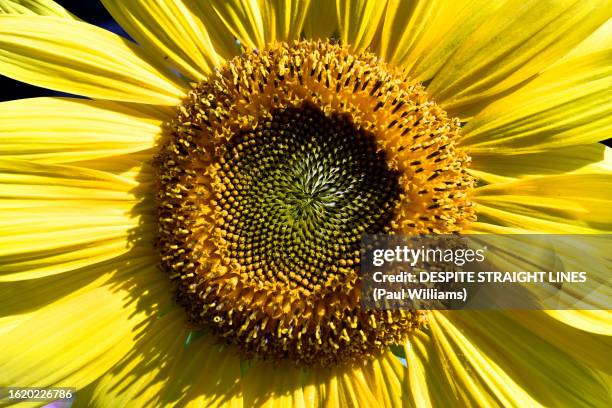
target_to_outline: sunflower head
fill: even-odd
[[[182,105],[173,126],[173,134],[159,159],[159,207],[160,247],[164,266],[179,283],[179,298],[194,323],[212,325],[221,336],[240,346],[243,352],[271,358],[286,358],[306,364],[332,364],[361,361],[402,340],[423,321],[423,312],[364,310],[360,304],[359,262],[361,237],[366,233],[457,233],[474,217],[469,195],[474,180],[466,173],[468,157],[456,147],[458,123],[427,98],[422,86],[367,53],[352,54],[346,46],[322,41],[273,44],[262,50],[251,50],[231,60],[208,79],[196,85]]]

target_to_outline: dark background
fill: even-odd
[[[81,19],[93,24],[100,26],[124,36],[127,36],[123,30],[112,19],[100,1],[94,0],[55,0],[60,4]],[[0,76],[0,101],[42,96],[59,95],[57,92],[16,81],[1,75]]]

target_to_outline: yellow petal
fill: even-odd
[[[0,146],[0,155],[5,158],[23,159],[35,162],[52,164],[76,162],[132,153],[152,149],[160,136],[163,119],[149,116],[148,112],[140,110],[138,105],[131,105],[105,101],[95,101],[80,99],[58,98],[33,98],[0,103],[0,132],[2,139]]]
[[[591,228],[603,230],[612,230],[612,225],[609,218],[609,210],[612,204],[612,179],[608,172],[597,174],[569,174],[523,179],[507,183],[493,184],[476,189],[475,201],[479,204],[478,212],[493,216],[507,214],[517,220],[522,216],[530,219],[582,228]],[[546,229],[541,231],[534,226],[530,228],[526,219],[524,225],[513,225],[545,233]]]
[[[609,354],[612,350],[612,311],[596,311],[596,313],[601,314],[603,325],[598,325],[600,333],[603,328],[607,328],[607,333],[598,334],[588,331],[584,331],[569,324],[564,323],[563,320],[571,321],[571,315],[577,312],[561,310],[559,311],[549,311],[545,313],[532,311],[514,311],[507,315],[541,338],[544,339],[570,355],[577,360],[585,363],[608,374],[612,374],[612,360],[601,357]]]
[[[573,172],[575,173],[587,174],[590,173],[612,173],[612,148],[606,146],[603,158],[600,160],[579,168]]]
[[[402,2],[396,3],[397,7],[390,5],[384,24],[391,31],[386,53],[388,59],[392,57],[395,64],[407,70],[413,78],[423,81],[430,81],[436,73],[460,43],[460,39],[465,37],[499,7],[500,2],[493,2],[485,0],[459,0],[455,1],[435,0],[418,0],[418,2]],[[412,33],[410,37],[404,34],[401,28],[403,18],[408,19],[403,21]],[[396,43],[408,41],[408,48],[395,47]],[[431,13],[426,12],[431,8]]]
[[[214,336],[206,335],[191,342],[187,341],[189,332],[186,326],[185,312],[179,308],[150,323],[128,354],[111,370],[101,378],[94,391],[93,398],[89,403],[95,406],[131,406],[146,407],[169,406],[203,406],[207,407],[228,406],[242,406],[242,392],[240,388],[240,362],[234,350],[221,347],[215,340]]]
[[[348,44],[351,48],[357,51],[362,51],[369,47],[374,37],[386,7],[387,0],[374,1],[360,0],[337,0],[337,11],[341,40]]]
[[[290,406],[307,408],[306,407],[314,405],[307,400],[307,393],[305,389],[307,374],[302,371],[299,367],[286,364],[282,364],[276,367],[269,363],[261,362],[245,362],[250,365],[244,374],[241,382],[244,392],[245,406],[272,407]]]
[[[390,407],[402,406],[405,402],[406,398],[409,392],[405,382],[406,373],[405,368],[399,360],[389,351],[378,358],[372,359],[365,367],[364,373],[366,376],[366,380],[370,386],[379,406]]]
[[[290,41],[299,39],[301,35],[310,5],[310,0],[216,0],[198,4],[210,25],[215,27],[209,30],[222,34],[222,38],[217,39],[218,42],[236,38],[242,46],[258,49],[264,48],[268,43],[276,41]],[[235,49],[234,54],[239,49],[229,44],[226,48]]]
[[[142,48],[162,61],[166,60],[182,73],[187,76],[196,80],[202,80],[218,66],[222,61],[218,56],[205,26],[196,10],[190,7],[189,1],[175,1],[165,0],[153,2],[142,0],[130,0],[126,1],[112,0],[103,0],[104,5],[115,19]]]
[[[10,15],[0,15],[0,73],[15,79],[51,89],[96,98],[164,105],[176,105],[185,91],[173,74],[148,62],[138,47],[129,41],[107,31],[85,23],[53,17]]]
[[[612,150],[604,145],[597,143],[548,150],[544,152],[509,155],[499,155],[494,152],[488,153],[471,153],[472,162],[469,171],[482,180],[488,183],[511,181],[516,178],[530,176],[559,174],[584,170],[591,166],[604,160],[606,150]]]
[[[236,40],[232,31],[219,16],[215,10],[213,1],[204,1],[182,0],[191,12],[194,13],[206,28],[208,35],[210,38],[214,49],[220,60],[227,60],[240,54],[241,50],[239,45]]]
[[[551,295],[543,304],[543,308],[576,309],[609,309],[612,296],[612,290],[609,284],[609,272],[612,268],[612,258],[609,253],[610,240],[608,235],[593,234],[576,236],[568,235],[559,235],[552,237],[533,235],[542,231],[499,227],[481,222],[471,226],[469,233],[479,233],[498,234],[489,236],[485,243],[490,249],[487,260],[495,271],[585,271],[587,279],[579,285],[563,285],[559,287],[526,285],[521,288],[525,295],[534,294],[537,299],[543,299]],[[482,244],[479,236],[471,237],[477,245]],[[502,298],[509,293],[500,290],[496,297]]]
[[[511,312],[489,311],[453,311],[443,313],[443,317],[437,316],[432,326],[432,335],[438,334],[446,337],[449,344],[456,343],[455,353],[468,361],[477,353],[482,356],[482,362],[473,367],[476,373],[490,373],[501,372],[511,374],[514,386],[505,386],[500,376],[498,385],[506,389],[512,402],[516,396],[523,394],[526,398],[532,398],[545,406],[608,406],[612,400],[606,385],[598,374],[588,366],[586,361],[577,360],[543,338],[535,331],[531,331],[510,318]],[[526,399],[516,406],[535,406],[535,401],[530,403]],[[605,358],[611,351],[608,344],[600,358]],[[538,315],[543,315],[542,311],[531,311],[534,320]],[[582,338],[578,336],[572,340],[577,342]],[[582,346],[589,346],[587,341]],[[454,349],[447,349],[449,353]]]
[[[46,165],[14,160],[0,160],[0,226],[0,262],[1,268],[0,281],[10,281],[35,278],[79,269],[127,253],[139,238],[151,243],[152,235],[152,220],[140,226],[142,220],[154,213],[154,206],[135,197],[138,183],[107,173],[88,169],[54,165]]]
[[[144,327],[143,323],[148,320],[153,312],[151,299],[162,299],[164,291],[168,289],[169,285],[160,286],[143,280],[134,280],[138,275],[154,273],[155,269],[151,263],[145,272],[127,268],[129,264],[124,263],[125,272],[130,272],[130,276],[122,275],[122,280],[110,281],[104,285],[83,290],[80,294],[61,299],[33,313],[31,317],[3,335],[3,347],[0,353],[0,370],[3,374],[0,379],[1,386],[34,386],[39,387],[60,386],[82,388],[109,370],[132,349]],[[139,288],[128,293],[126,284],[139,284]]]
[[[52,275],[40,278],[8,282],[0,282],[0,315],[7,317],[16,317],[34,314],[57,301],[65,301],[105,285],[118,283],[124,285],[137,279],[141,285],[148,285],[161,281],[169,283],[163,274],[157,273],[154,266],[156,253],[152,247],[141,246],[122,256],[98,263],[94,263],[71,273]],[[22,296],[25,292],[29,296]],[[0,325],[4,329],[5,325]]]
[[[407,362],[408,380],[408,387],[410,391],[411,399],[412,404],[416,407],[423,408],[433,408],[430,388],[432,387],[428,384],[428,377],[433,374],[427,370],[426,366],[427,362],[423,357],[425,350],[423,350],[421,343],[417,337],[417,334],[412,333],[404,348]],[[438,399],[445,393],[435,393]]]
[[[441,312],[432,312],[428,318],[430,329],[430,333],[418,341],[413,349],[424,369],[427,374],[427,384],[429,396],[433,406],[492,406],[533,407],[540,406],[509,373],[502,369],[494,358],[485,354],[460,331]],[[408,363],[410,371],[410,361]]]
[[[429,373],[432,377],[438,375],[446,378],[450,385],[446,393],[453,395],[457,400],[456,405],[467,406],[527,406],[531,407],[540,406],[525,390],[517,380],[499,366],[494,357],[486,354],[473,343],[460,331],[441,312],[433,312],[430,317],[429,322],[431,329],[431,335],[434,346],[430,353],[432,369]],[[440,367],[444,367],[446,372],[440,373]],[[522,358],[519,354],[513,358]],[[501,343],[505,338],[500,338]]]
[[[0,0],[0,13],[33,15],[52,16],[74,19],[78,19],[69,12],[63,7],[51,0]]]
[[[433,21],[435,14],[442,6],[439,1],[435,0],[401,1],[402,0],[388,0],[386,9],[382,19],[382,25],[381,34],[378,40],[373,47],[377,54],[381,56],[384,60],[397,65],[404,65],[404,58],[412,52]]]
[[[321,39],[325,40],[331,37],[334,32],[338,29],[338,19],[336,13],[336,6],[334,1],[324,0],[311,0],[308,14],[304,23],[304,34],[307,39]]]
[[[507,155],[540,152],[551,149],[598,142],[607,138],[612,130],[612,125],[608,119],[612,112],[612,102],[609,91],[612,87],[612,50],[606,50],[572,59],[545,72],[525,86],[490,105],[468,122],[463,131],[462,144],[466,146],[469,152],[496,155]]]
[[[396,358],[389,352],[360,367],[301,367],[288,363],[273,363],[261,361],[249,361],[247,370],[243,375],[242,384],[246,406],[259,406],[266,407],[289,406],[303,407],[318,406],[339,407],[343,406],[362,407],[380,406],[391,407],[400,405],[404,397],[403,378],[403,368]]]
[[[437,348],[431,335],[431,331],[427,328],[411,333],[404,348],[407,362],[407,383],[409,391],[409,406],[421,408],[452,406],[460,406],[460,397],[456,394],[462,390],[456,389],[462,385],[453,383],[453,373],[450,366],[446,361],[446,357]]]
[[[551,310],[545,312],[549,314],[549,315],[562,322],[577,329],[606,336],[612,336],[612,311],[608,310]]]
[[[612,49],[612,17],[607,22],[602,25],[589,36],[575,47],[568,53],[555,63],[552,67],[578,57],[590,54],[604,50]]]
[[[310,0],[260,0],[260,7],[264,24],[266,42],[281,41],[290,42],[299,39],[301,34],[308,10],[310,6]]]
[[[214,0],[206,3],[208,3],[215,14],[230,33],[244,45],[251,48],[262,48],[266,46],[264,21],[258,0]]]
[[[604,0],[577,1],[573,0],[515,0],[504,2],[471,1],[448,2],[451,9],[459,9],[458,13],[454,15],[440,11],[451,28],[418,58],[417,66],[410,69],[418,78],[430,80],[428,89],[444,108],[454,113],[464,113],[495,96],[508,90],[548,67],[587,37],[610,17],[610,3]]]
[[[545,234],[601,234],[603,231],[589,227],[568,223],[563,220],[560,222],[544,219],[539,216],[530,216],[502,210],[482,204],[478,204],[478,219],[484,224],[488,226],[493,225],[505,227],[519,231],[537,232]],[[476,225],[471,225],[470,230],[475,229]]]

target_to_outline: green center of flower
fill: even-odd
[[[158,200],[159,246],[163,267],[177,284],[178,299],[193,325],[210,327],[219,336],[238,347],[245,356],[290,360],[305,365],[357,364],[386,350],[389,345],[403,342],[410,331],[423,325],[425,313],[405,310],[365,310],[361,305],[359,269],[359,244],[364,234],[381,232],[411,234],[457,233],[475,217],[469,198],[474,181],[465,170],[470,158],[456,147],[459,124],[428,99],[422,87],[367,53],[354,55],[347,47],[325,42],[297,42],[291,45],[279,44],[232,59],[192,90],[179,108],[171,136],[159,155],[159,187]]]
[[[348,118],[336,115],[326,116],[313,105],[274,111],[270,117],[260,121],[254,129],[239,132],[224,148],[216,178],[219,194],[218,205],[224,209],[221,228],[231,253],[227,254],[238,263],[240,272],[250,273],[255,281],[282,283],[288,289],[299,289],[306,294],[330,285],[332,280],[339,280],[359,263],[359,246],[363,233],[383,233],[393,216],[393,208],[399,196],[398,175],[388,168],[383,152],[377,151],[374,138],[364,130],[356,130]]]

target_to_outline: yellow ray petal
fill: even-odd
[[[530,216],[502,210],[482,204],[478,204],[478,219],[485,224],[489,224],[507,227],[517,230],[524,231],[537,232],[545,234],[594,234],[603,233],[603,231],[585,226],[567,223],[563,220],[559,222],[541,218],[540,216]]]
[[[612,225],[609,219],[609,210],[612,204],[612,179],[608,172],[597,174],[569,174],[523,179],[507,183],[493,184],[476,189],[475,201],[479,204],[478,211],[491,215],[501,215],[500,212],[543,221],[604,230],[612,230]],[[531,229],[528,224],[524,224],[525,229]]]
[[[459,383],[455,383],[454,378],[455,374],[446,360],[446,356],[440,353],[427,326],[410,334],[404,348],[407,362],[407,373],[406,381],[409,392],[409,399],[405,402],[410,406],[419,408],[444,406],[461,406],[461,401],[458,394],[462,392]]]
[[[198,9],[206,22],[212,37],[216,33],[214,44],[223,48],[231,57],[239,52],[239,48],[233,38],[238,40],[242,46],[259,49],[265,47],[269,42],[280,41],[290,41],[299,39],[309,11],[311,0],[239,0],[225,1],[218,0],[207,2],[192,2]]]
[[[0,73],[17,80],[60,91],[96,98],[164,105],[176,105],[186,90],[170,72],[152,65],[136,45],[112,33],[88,24],[63,18],[53,17],[10,15],[0,15]]]
[[[611,18],[596,30],[588,37],[575,47],[552,66],[553,67],[575,58],[604,50],[612,49],[612,18]]]
[[[244,45],[251,48],[262,48],[266,45],[264,21],[258,0],[215,0],[208,3],[215,14],[230,33]]]
[[[382,25],[381,34],[373,47],[376,53],[381,56],[384,60],[397,65],[401,65],[406,55],[410,54],[432,22],[436,12],[442,6],[439,1],[435,0],[403,1],[399,0],[388,0],[386,9],[382,19]]]
[[[307,407],[313,404],[308,403],[305,390],[307,374],[298,367],[288,364],[284,364],[274,367],[271,363],[246,361],[241,364],[250,366],[243,375],[242,384],[246,406],[270,407],[283,406]],[[318,399],[315,395],[315,400]]]
[[[222,62],[214,49],[212,42],[205,26],[197,14],[188,6],[186,1],[175,1],[165,0],[153,2],[144,0],[131,0],[127,1],[111,0],[103,0],[102,2],[116,20],[142,48],[162,61],[167,60],[184,75],[196,80],[202,80],[217,66]]]
[[[514,378],[498,364],[495,358],[486,354],[482,350],[460,331],[441,312],[433,312],[429,320],[433,349],[428,351],[429,359],[427,366],[432,365],[432,370],[428,372],[430,376],[444,376],[450,384],[451,391],[461,406],[501,406],[532,407],[541,406],[524,389],[518,378]],[[497,339],[502,343],[507,340],[502,337]],[[438,371],[443,366],[443,374]]]
[[[69,12],[63,7],[51,0],[0,0],[0,13],[19,14],[32,15],[53,16],[73,19],[77,19],[74,15]]]
[[[496,234],[489,237],[486,242],[490,250],[487,259],[495,270],[510,271],[585,271],[587,278],[581,285],[563,285],[557,288],[541,287],[534,289],[533,285],[524,286],[526,293],[535,292],[537,299],[543,299],[543,291],[547,289],[551,293],[555,295],[543,302],[543,308],[576,309],[609,309],[612,296],[609,273],[612,268],[612,258],[609,251],[610,243],[609,236],[592,234],[579,236],[559,235],[552,239],[532,235],[547,232],[536,229],[532,226],[531,230],[499,226],[481,222],[473,224],[467,234]],[[612,323],[600,326],[600,330],[606,330]],[[565,226],[566,234],[571,234],[570,226]],[[506,294],[500,292],[500,297]],[[478,241],[478,237],[473,238]]]
[[[436,72],[459,44],[459,40],[466,37],[477,26],[499,7],[500,2],[493,2],[485,0],[460,0],[454,1],[420,0],[416,2],[399,2],[396,7],[390,7],[384,24],[389,28],[397,28],[393,29],[387,50],[388,57],[394,56],[394,63],[406,69],[413,78],[423,81],[430,81]],[[404,23],[412,33],[412,37],[405,36],[400,29],[403,15],[407,19]],[[396,42],[409,41],[407,49],[395,47]],[[428,8],[432,9],[431,14],[427,13]],[[419,21],[419,17],[425,20]],[[473,12],[478,9],[478,13]]]
[[[26,315],[38,312],[47,306],[60,300],[65,301],[101,286],[120,282],[124,284],[137,278],[145,284],[154,283],[164,276],[160,273],[156,273],[155,266],[156,254],[153,248],[141,246],[122,256],[101,262],[92,264],[67,274],[53,275],[35,279],[7,282],[0,282],[0,315],[5,317]],[[151,274],[145,274],[147,267]],[[22,296],[25,292],[28,296]]]
[[[234,351],[225,349],[216,344],[214,336],[206,335],[193,341],[189,341],[184,311],[176,308],[150,324],[134,346],[130,353],[111,370],[101,378],[93,394],[93,404],[99,406],[131,406],[146,407],[169,406],[242,406],[242,395],[239,384],[240,374],[239,358]]]
[[[370,388],[366,381],[366,379],[362,370],[351,370],[353,371],[344,372],[340,378],[341,390],[342,390],[341,399],[344,402],[342,406],[363,407],[369,407],[376,406],[378,402],[375,395]]]
[[[449,394],[446,389],[441,392],[433,392],[432,385],[430,385],[429,377],[435,373],[428,372],[427,367],[426,346],[423,342],[419,333],[412,333],[409,338],[404,347],[407,364],[407,384],[410,394],[410,400],[411,406],[422,408],[429,408],[433,407],[433,398],[437,401],[441,400],[445,394]]]
[[[490,367],[494,364],[496,369],[512,375],[512,380],[519,388],[513,391],[517,393],[524,393],[545,406],[608,406],[612,400],[603,379],[583,361],[575,359],[543,338],[539,337],[540,333],[529,330],[510,318],[511,312],[487,311],[454,311],[444,313],[442,318],[438,315],[431,331],[445,337],[449,344],[456,344],[455,352],[466,357],[467,362],[477,353],[481,355],[483,360],[474,366],[474,371],[482,373],[490,372]],[[604,348],[605,352],[600,358],[605,358],[611,351],[609,342]],[[544,312],[530,311],[535,319]],[[525,401],[517,406],[534,406]],[[578,336],[573,341],[578,341],[582,338]],[[506,387],[510,392],[513,387]],[[588,342],[581,345],[588,346]]]
[[[338,28],[338,19],[336,13],[336,6],[334,1],[324,0],[311,0],[308,14],[304,23],[304,33],[306,38],[319,39],[328,39]]]
[[[264,24],[265,38],[265,42],[282,41],[289,42],[299,39],[304,25],[304,22],[310,6],[310,0],[260,0],[260,7],[262,11],[262,16]]]
[[[516,178],[530,176],[559,174],[578,171],[588,166],[604,161],[605,150],[612,150],[604,145],[598,144],[581,145],[548,150],[544,152],[509,155],[500,155],[493,153],[471,153],[472,161],[469,171],[474,173],[478,178],[488,183],[511,181]]]
[[[612,173],[612,148],[606,146],[603,159],[592,163],[582,167],[574,171],[574,173],[586,174],[591,173]]]
[[[471,1],[446,2],[454,14],[441,10],[437,13],[443,17],[434,24],[450,27],[436,42],[426,41],[431,46],[422,48],[423,53],[412,57],[417,59],[417,65],[410,69],[419,79],[430,80],[428,89],[444,108],[454,113],[466,112],[490,98],[508,90],[548,67],[588,36],[610,17],[610,2],[603,0],[576,1],[572,0],[532,0],[528,1],[518,0],[503,2]]]
[[[374,1],[358,0],[337,0],[337,11],[341,40],[350,45],[353,50],[362,51],[369,47],[376,33],[380,21],[386,8],[387,0]]]
[[[0,160],[0,226],[0,261],[1,269],[0,280],[7,281],[36,278],[77,269],[126,253],[139,239],[150,240],[153,234],[149,224],[140,227],[139,223],[146,212],[154,213],[152,204],[142,203],[134,195],[137,183],[103,172],[81,168],[53,165],[45,165],[13,160]]]
[[[248,367],[243,374],[242,384],[246,406],[280,407],[289,405],[299,407],[321,406],[338,407],[343,406],[366,407],[374,406],[389,407],[398,406],[404,397],[403,379],[404,369],[396,358],[389,352],[361,367],[301,367],[286,363],[273,363],[261,361],[248,361],[243,363]]]
[[[601,314],[603,325],[597,324],[599,331],[607,327],[607,333],[598,334],[581,330],[569,324],[563,323],[562,318],[571,322],[571,315],[577,311],[562,311],[549,311],[545,313],[532,311],[515,311],[507,314],[529,330],[572,356],[578,361],[582,361],[592,367],[612,375],[612,361],[601,356],[609,355],[612,349],[612,311],[595,311]]]
[[[464,127],[462,143],[470,152],[500,155],[540,152],[550,149],[598,142],[607,138],[612,130],[612,125],[608,119],[612,112],[612,102],[610,96],[612,85],[612,49],[578,57],[547,71],[517,91],[493,103],[478,114]]]
[[[138,280],[140,296],[137,303],[125,289],[113,284],[90,288],[75,296],[67,297],[42,308],[25,321],[3,335],[3,347],[0,353],[0,370],[3,374],[0,379],[1,386],[12,386],[16,384],[41,387],[60,386],[82,388],[106,372],[131,350],[143,328],[143,324],[153,312],[151,299],[163,299],[163,292],[167,290],[169,285],[161,286]],[[132,278],[142,272],[131,270]],[[128,277],[123,275],[124,282],[129,282]],[[149,268],[155,270],[149,263]]]
[[[132,153],[152,148],[160,136],[163,119],[152,117],[146,112],[138,111],[138,105],[130,105],[113,102],[63,98],[33,98],[0,103],[0,132],[2,139],[0,146],[0,155],[5,158],[22,159],[42,163],[67,163]]]
[[[213,2],[209,1],[204,1],[182,0],[184,5],[200,20],[206,29],[216,53],[220,60],[226,60],[240,54],[241,49],[237,43],[231,30],[218,15],[213,6]]]
[[[608,310],[551,310],[545,312],[549,314],[549,315],[562,322],[577,329],[606,336],[612,336],[612,311]]]
[[[405,368],[399,360],[389,350],[385,354],[368,362],[364,368],[364,373],[366,376],[366,380],[372,390],[377,402],[377,406],[392,407],[402,406],[405,403],[409,390],[406,386],[406,372]]]

